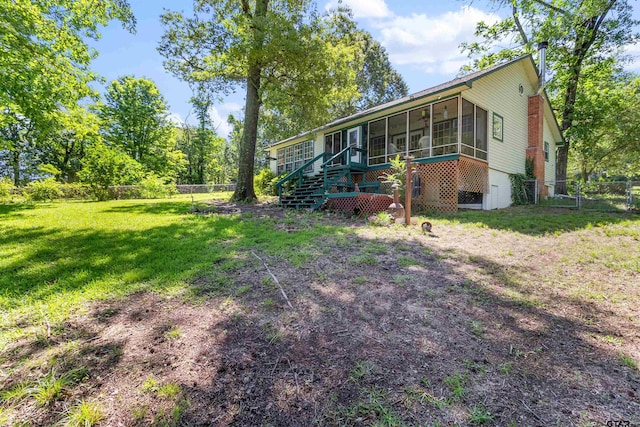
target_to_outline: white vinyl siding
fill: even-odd
[[[526,72],[523,62],[517,62],[473,82],[471,89],[464,92],[463,97],[489,112],[488,135],[488,162],[490,168],[507,173],[524,173],[526,153],[528,142],[528,96],[533,95],[535,89]],[[503,142],[493,138],[492,119],[494,112],[503,117]],[[523,94],[519,95],[519,85],[523,85]]]
[[[544,164],[545,168],[545,176],[544,180],[547,185],[553,185],[555,180],[556,159],[556,149],[557,147],[548,122],[545,121],[543,132],[543,137],[545,142],[548,142],[549,146],[549,160]]]

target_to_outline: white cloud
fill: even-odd
[[[384,0],[343,0],[341,4],[349,6],[352,10],[355,19],[366,18],[384,18],[391,17],[392,14]],[[325,9],[329,10],[338,6],[338,0],[331,0],[326,4]]]
[[[175,125],[181,125],[183,122],[184,124],[184,119],[182,117],[179,113],[169,112],[168,117],[167,115],[168,120],[174,124]]]
[[[489,24],[496,22],[500,19],[498,15],[487,13],[473,7],[464,6],[460,10],[447,12],[438,16],[429,16],[425,14],[414,14],[410,16],[398,16],[377,23],[376,27],[380,32],[380,40],[387,50],[393,65],[408,65],[420,68],[427,72],[445,74],[449,75],[458,71],[460,67],[468,61],[460,51],[459,45],[463,42],[471,42],[476,40],[474,33],[478,21],[484,21]]]
[[[227,139],[232,130],[232,126],[227,121],[229,114],[239,115],[242,110],[242,106],[233,102],[229,102],[216,106],[209,107],[209,115],[217,134]]]
[[[629,45],[624,49],[624,53],[630,57],[630,62],[626,68],[632,71],[636,72],[640,71],[640,44],[636,44],[634,45]]]

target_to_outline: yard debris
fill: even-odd
[[[257,259],[261,261],[269,274],[273,280],[278,286],[282,295],[291,309],[293,309],[293,307],[290,302],[284,290],[276,276],[272,273],[265,261],[260,258],[254,251],[250,251]]]

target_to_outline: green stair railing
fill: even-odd
[[[278,196],[280,200],[282,197],[283,186],[285,183],[297,178],[298,180],[296,187],[302,185],[304,178],[304,171],[310,166],[322,159],[323,160],[331,156],[333,154],[328,152],[323,152],[307,162],[297,169],[277,182],[276,186],[278,190]]]
[[[325,161],[321,166],[323,170],[324,178],[323,180],[325,193],[344,176],[348,176],[348,183],[345,184],[350,186],[351,176],[351,168],[355,166],[366,167],[362,162],[354,162],[352,158],[353,153],[357,152],[361,153],[361,158],[365,158],[366,150],[356,146],[348,146]],[[333,167],[343,169],[343,173],[336,176],[330,181],[328,178],[328,171]]]

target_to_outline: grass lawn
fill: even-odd
[[[178,196],[171,199],[0,205],[0,424],[133,425],[515,425],[602,425],[615,419],[640,424],[640,288],[640,216],[527,208],[428,216],[435,229],[425,236],[418,227],[374,227],[339,215],[283,211],[268,205],[237,206],[223,202],[230,194],[194,196]],[[293,308],[283,299],[284,290]]]

